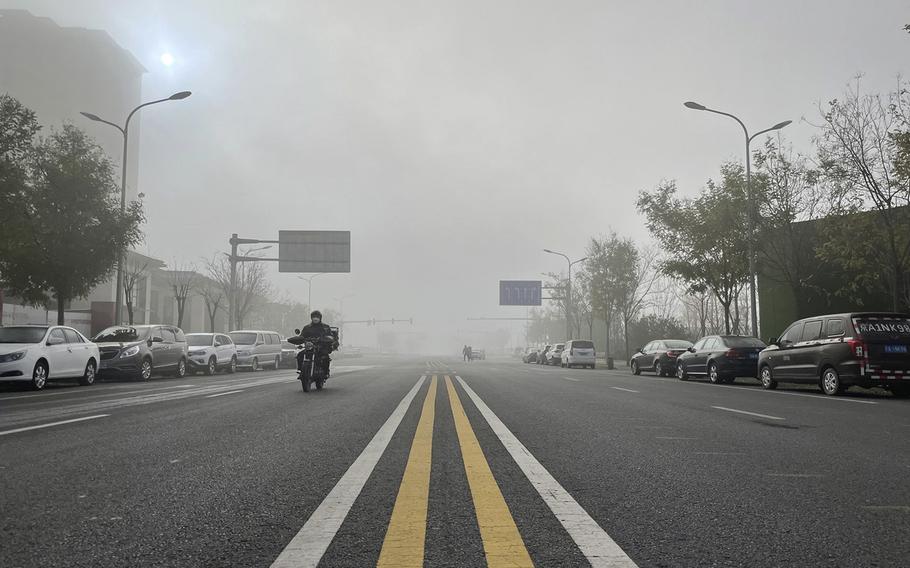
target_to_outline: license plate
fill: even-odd
[[[908,353],[908,345],[884,345],[884,352],[887,353],[904,354]]]

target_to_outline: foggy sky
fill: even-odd
[[[900,29],[910,21],[906,0],[629,2],[590,1],[306,2],[0,0],[2,8],[24,8],[64,25],[103,29],[147,67],[142,94],[147,100],[188,88],[195,94],[185,101],[143,111],[139,187],[147,196],[147,252],[167,261],[196,261],[226,248],[230,234],[274,240],[279,229],[332,229],[353,231],[353,273],[314,279],[314,304],[337,308],[331,298],[354,293],[344,304],[349,318],[414,317],[423,329],[492,329],[492,325],[464,321],[467,316],[524,316],[524,308],[498,308],[498,279],[536,279],[542,271],[565,270],[563,259],[541,253],[544,246],[581,257],[588,238],[612,229],[644,242],[648,235],[634,207],[636,192],[675,177],[684,191],[695,193],[726,159],[742,160],[742,135],[733,120],[685,109],[681,102],[691,99],[739,115],[754,132],[786,119],[795,120],[784,135],[798,150],[810,151],[815,129],[800,118],[818,123],[817,103],[837,97],[858,72],[868,90],[892,89],[899,73],[907,73],[910,36]],[[306,302],[306,284],[276,272],[273,283],[294,298]],[[168,69],[158,59],[165,51],[175,55],[176,64]]]

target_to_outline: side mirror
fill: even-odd
[[[644,348],[640,347],[635,350],[636,353],[644,353],[643,349]]]
[[[295,335],[300,335],[301,331],[300,329],[295,328],[294,331]]]
[[[47,345],[50,346],[59,345],[64,343],[65,342],[63,339],[56,337],[50,337],[47,342]]]
[[[774,337],[768,339],[768,345],[778,345],[778,338]]]
[[[160,343],[164,342],[164,339],[162,337],[158,336],[154,336],[151,340],[154,343]]]
[[[695,347],[693,346],[687,349],[688,352],[695,353],[696,351]]]

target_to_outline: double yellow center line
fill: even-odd
[[[432,455],[432,439],[435,416],[435,402],[437,390],[437,376],[433,376],[429,386],[407,463],[377,566],[381,568],[419,568],[423,566]],[[531,559],[464,410],[457,392],[449,376],[445,376],[445,384],[452,410],[459,443],[484,548],[487,564],[491,568],[515,568],[534,567]]]

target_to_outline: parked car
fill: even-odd
[[[545,362],[548,365],[561,365],[561,356],[564,349],[565,345],[564,343],[559,343],[554,345],[552,349],[547,352]]]
[[[43,389],[49,380],[66,379],[78,379],[79,385],[94,385],[100,358],[99,347],[75,329],[64,326],[10,326],[0,328],[0,381],[15,381],[28,382],[34,390]]]
[[[708,336],[701,339],[677,358],[676,375],[679,380],[686,380],[691,376],[706,376],[711,383],[732,383],[738,377],[758,377],[758,353],[765,348],[766,344],[758,338],[743,336]]]
[[[634,375],[640,375],[642,370],[652,371],[661,377],[675,375],[676,370],[677,358],[694,345],[690,342],[684,340],[666,339],[651,341],[635,353],[630,360],[630,369]]]
[[[889,389],[896,396],[910,396],[910,315],[895,313],[843,313],[806,318],[793,323],[759,355],[759,377],[764,389],[774,389],[779,382],[817,384],[826,395],[838,395],[853,384],[868,388],[877,386]]]
[[[97,334],[92,340],[98,344],[100,355],[100,376],[123,376],[148,381],[155,372],[169,372],[180,378],[185,376],[187,368],[188,350],[185,335],[180,328],[168,325],[136,325],[132,326],[112,326]]]
[[[546,345],[539,349],[537,353],[537,358],[536,363],[539,365],[546,364],[547,362],[548,355],[553,346],[551,345]]]
[[[470,356],[471,360],[485,360],[485,350],[479,349],[472,349]]]
[[[528,348],[522,357],[522,362],[527,363],[536,363],[538,354],[537,348]]]
[[[593,342],[588,340],[571,340],[566,343],[561,355],[561,366],[568,368],[579,366],[594,369],[596,365],[596,354]]]
[[[228,335],[217,333],[191,333],[186,335],[188,350],[188,367],[191,372],[203,371],[208,375],[213,375],[220,370],[225,370],[230,373],[235,373],[237,365],[237,353],[236,346]]]
[[[280,368],[282,355],[282,343],[281,338],[276,332],[259,330],[239,330],[228,333],[237,347],[237,367],[248,367],[253,371],[257,371],[267,366],[276,369]]]

